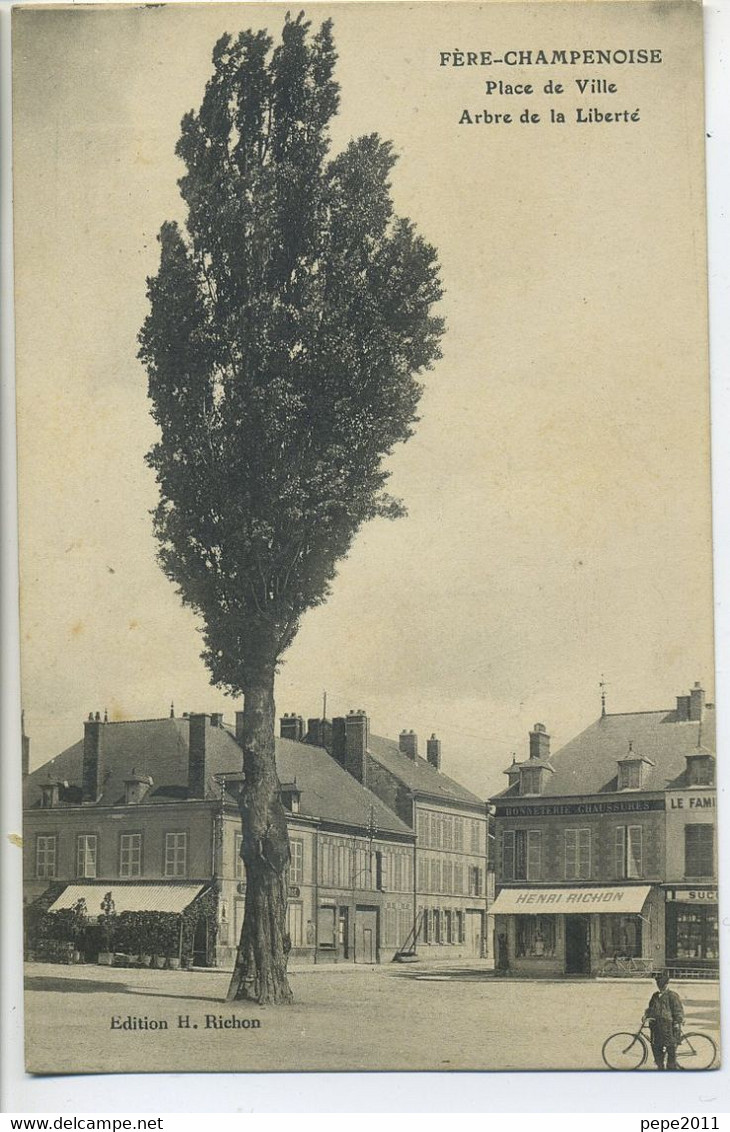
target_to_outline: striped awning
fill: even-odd
[[[107,882],[99,884],[73,884],[66,887],[50,908],[51,912],[72,908],[81,898],[85,901],[89,918],[94,918],[102,913],[101,905],[106,893],[111,892],[116,914],[124,912],[156,912],[181,913],[199,896],[205,886],[201,884],[178,885],[172,884],[139,885],[113,884]]]

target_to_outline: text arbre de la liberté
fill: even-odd
[[[561,70],[560,76],[542,80],[513,81],[499,78],[482,80],[483,104],[479,107],[462,107],[455,113],[458,126],[482,125],[497,126],[555,124],[595,125],[636,124],[642,121],[640,106],[621,105],[622,85],[612,77],[570,76]],[[618,49],[514,49],[497,54],[489,50],[470,51],[452,50],[439,52],[438,64],[440,68],[531,67],[641,67],[662,64],[662,53],[660,48],[622,48]],[[524,100],[547,97],[551,102],[536,109],[536,103]]]

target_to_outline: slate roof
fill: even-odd
[[[602,716],[550,757],[555,773],[546,783],[545,796],[588,795],[618,791],[617,764],[627,755],[630,740],[633,744],[633,758],[651,760],[653,766],[643,761],[642,791],[659,791],[683,785],[686,767],[686,756],[695,753],[712,753],[715,749],[715,712],[713,707],[705,705],[701,728],[699,722],[679,720],[675,710],[613,714]],[[511,787],[495,797],[516,796],[519,789]],[[698,739],[705,751],[698,750]]]
[[[103,789],[96,806],[114,806],[124,802],[124,781],[133,773],[151,775],[154,784],[142,804],[156,804],[187,799],[189,719],[183,717],[102,724]],[[373,793],[365,788],[331,758],[325,748],[276,738],[276,760],[280,781],[291,783],[295,780],[301,792],[300,815],[342,824],[367,827],[372,817],[379,831],[413,835],[411,830]],[[24,784],[24,805],[30,809],[40,806],[41,785],[50,779],[69,783],[69,788],[63,791],[61,806],[78,805],[81,800],[80,788],[84,743],[80,740],[28,776]],[[205,796],[213,798],[221,794],[214,776],[241,773],[242,751],[229,728],[207,725],[206,732],[208,774]]]
[[[368,741],[368,752],[373,759],[391,773],[402,783],[416,794],[420,793],[441,798],[449,802],[460,801],[484,807],[484,801],[434,767],[426,760],[418,756],[414,760],[399,750],[398,742],[371,734]]]

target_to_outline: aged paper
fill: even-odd
[[[438,252],[443,356],[426,372],[414,435],[389,458],[389,490],[406,503],[407,518],[366,523],[340,567],[327,603],[307,613],[277,678],[277,765],[291,848],[287,916],[292,1006],[225,1003],[247,893],[235,791],[241,760],[240,702],[211,687],[196,621],[156,563],[151,515],[159,495],[145,456],[157,439],[137,337],[149,310],[145,281],[159,270],[161,225],[187,219],[177,183],[186,170],[175,150],[184,114],[200,107],[220,36],[264,29],[279,43],[286,5],[22,7],[14,12],[14,175],[25,807],[26,1055],[30,1072],[369,1069],[708,1069],[719,1065],[719,1011],[701,7],[693,3],[311,4],[311,35],[331,19],[340,101],[329,127],[332,158],[356,138],[377,133],[399,156],[390,176],[392,204]]]

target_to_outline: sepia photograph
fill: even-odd
[[[12,16],[14,255],[21,651],[25,1062],[29,1074],[531,1071],[712,1071],[720,1068],[720,969],[702,6],[691,0],[393,3],[18,5]]]

